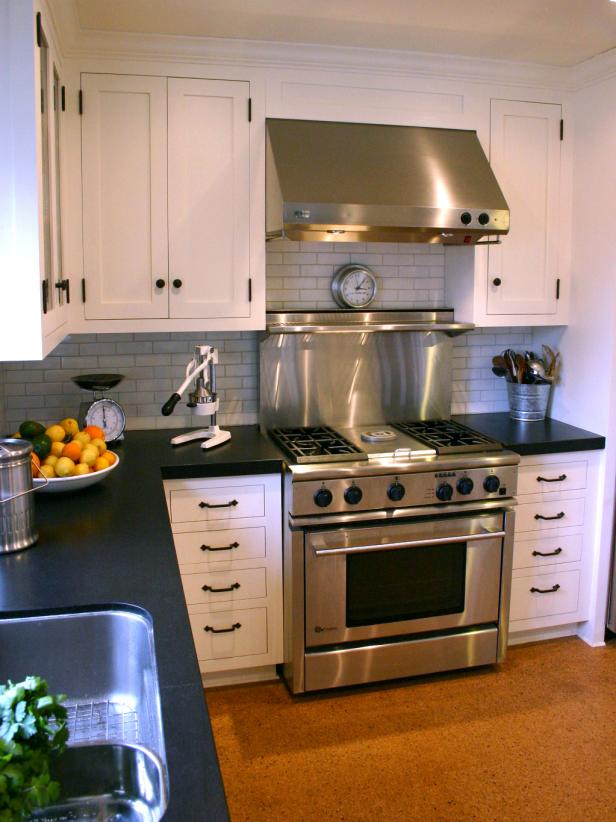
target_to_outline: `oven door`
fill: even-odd
[[[307,648],[350,642],[498,623],[503,542],[503,513],[446,517],[375,526],[305,532],[305,643]]]

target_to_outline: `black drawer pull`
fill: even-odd
[[[234,542],[227,546],[214,547],[204,544],[200,546],[200,549],[205,552],[206,551],[215,552],[219,551],[223,551],[238,548],[240,543]]]
[[[563,549],[560,547],[551,552],[542,552],[535,550],[532,551],[532,556],[539,556],[543,557],[556,556],[562,553]]]
[[[546,516],[538,514],[534,515],[535,520],[559,520],[565,517],[565,512],[560,511],[557,515],[553,516]]]
[[[240,623],[234,623],[231,627],[227,628],[219,629],[212,627],[214,626],[206,625],[204,628],[205,632],[220,633],[232,632],[241,628],[242,627]]]
[[[542,589],[534,587],[531,587],[530,590],[531,593],[537,593],[544,594],[551,593],[555,592],[559,590],[561,586],[558,584],[556,584],[551,587],[553,588],[546,589]]]
[[[218,504],[212,504],[202,501],[199,503],[199,507],[203,509],[204,508],[213,509],[220,508],[233,507],[238,505],[238,501],[234,499],[226,503]]]
[[[242,586],[237,582],[228,587],[217,588],[207,585],[202,585],[202,590],[205,592],[209,591],[214,593],[223,592],[229,592],[238,589]]]
[[[567,479],[567,474],[561,474],[560,476],[553,478],[547,478],[540,476],[536,477],[538,482],[549,482],[547,483],[555,482],[559,482],[563,481]]]

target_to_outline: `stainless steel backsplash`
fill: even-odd
[[[451,412],[452,368],[453,340],[442,332],[404,332],[311,333],[271,334],[263,339],[260,346],[260,423],[263,431],[278,426],[308,426],[325,424],[344,427],[394,420],[448,418]]]

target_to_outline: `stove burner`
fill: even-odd
[[[503,450],[503,445],[463,425],[449,420],[434,420],[430,421],[417,421],[390,423],[394,428],[435,449],[438,455]]]
[[[397,439],[397,433],[389,429],[383,428],[385,429],[374,429],[363,431],[361,434],[362,441],[371,442],[380,442],[389,441]]]
[[[333,429],[327,426],[313,427],[281,428],[272,429],[269,433],[273,440],[297,463],[352,461],[367,458],[365,454]]]

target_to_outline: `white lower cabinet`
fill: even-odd
[[[282,661],[282,556],[281,479],[279,474],[183,480],[167,480],[164,484],[176,551],[199,665],[206,685],[255,680],[274,676],[274,666]]]
[[[576,633],[580,623],[588,619],[590,586],[594,551],[599,452],[588,451],[572,453],[523,457],[520,465],[514,546],[513,572],[509,629],[512,642],[541,637],[542,629],[548,637],[557,633]]]

